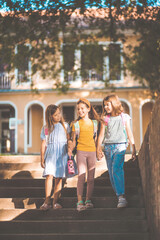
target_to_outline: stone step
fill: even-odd
[[[31,179],[34,178],[42,178],[43,170],[44,169],[29,170],[27,169],[22,171],[20,170],[0,170],[0,179],[10,179],[14,178],[18,179],[27,178]],[[130,168],[125,171],[125,176],[128,177],[134,177],[132,176],[138,177],[140,176],[139,171],[135,168]],[[95,174],[95,178],[102,176],[108,176],[108,171],[106,171],[106,168],[97,168]]]
[[[0,198],[8,198],[14,197],[12,198],[19,197],[44,197],[45,195],[45,188],[43,187],[4,187],[0,187]],[[111,186],[95,186],[94,189],[93,195],[96,196],[111,196],[115,195],[115,194]],[[126,195],[130,195],[132,196],[137,194],[141,194],[142,196],[142,190],[140,186],[126,186]],[[63,188],[62,191],[62,195],[65,196],[76,196],[76,188]],[[86,188],[84,189],[84,193],[85,195]]]
[[[6,170],[0,170],[0,179],[7,179],[16,178],[18,179],[25,178],[29,179],[32,178],[30,179],[35,178],[42,178],[43,169],[42,171],[42,169],[40,170],[34,170],[30,171],[26,170],[27,171],[14,170],[10,171]]]
[[[145,209],[143,208],[128,208],[121,210],[114,208],[96,208],[88,210],[83,211],[79,213],[76,209],[70,208],[64,208],[57,211],[50,209],[49,211],[45,212],[39,209],[32,209],[28,210],[24,209],[0,209],[0,221],[22,220],[45,220],[115,220],[113,219],[120,220],[118,219],[125,220],[136,220],[145,219]]]
[[[24,161],[20,162],[4,162],[0,161],[0,169],[3,170],[11,170],[9,171],[14,170],[42,170],[40,163],[40,161],[32,162],[22,162]],[[138,167],[137,162],[129,161],[130,162],[125,162],[124,167],[126,169],[130,168],[134,169]],[[105,169],[107,168],[106,163],[106,161],[104,160],[102,161],[97,161],[96,164],[97,168],[101,168]]]
[[[86,220],[82,219],[83,220],[50,220],[42,221],[44,220],[26,221],[19,220],[7,221],[1,221],[0,224],[0,233],[2,234],[7,233],[9,229],[10,234],[19,233],[31,233],[35,234],[46,233],[122,233],[126,232],[131,233],[138,233],[147,232],[148,228],[145,220]]]
[[[40,155],[38,154],[39,155],[35,155],[31,154],[33,155],[6,155],[0,156],[0,163],[31,163],[40,162]],[[125,162],[133,162],[129,160],[131,159],[131,154],[125,154]],[[101,161],[97,161],[100,163],[105,162],[105,158],[104,157]]]
[[[64,233],[66,234],[61,233],[59,234],[49,233],[41,234],[43,233],[37,234],[27,234],[29,233],[21,234],[0,234],[0,239],[5,240],[49,240],[87,240],[131,240],[149,240],[149,234],[145,232],[146,233],[123,233],[120,232],[116,233],[77,233],[79,234],[71,233]]]
[[[8,155],[0,156],[0,162],[3,163],[28,163],[40,162],[40,155],[35,155],[31,154],[33,155]],[[129,157],[127,158],[127,156],[130,156],[128,155],[125,157],[128,159]]]
[[[26,163],[2,163],[0,161],[0,169],[3,170],[10,170],[8,171],[17,170],[40,170],[42,169],[40,165],[40,162]]]
[[[31,187],[29,186],[36,187],[44,187],[45,185],[45,179],[43,178],[39,179],[20,179],[22,180],[16,179],[0,179],[0,187]],[[103,186],[110,185],[110,181],[109,176],[105,176],[107,177],[103,177],[95,178],[95,186]],[[140,177],[133,177],[127,178],[126,176],[125,182],[126,186],[136,186],[139,184],[141,184],[141,180]],[[67,179],[63,181],[64,185],[65,186],[72,187],[76,187],[77,185],[77,177],[75,177],[71,179]],[[54,181],[53,179],[53,183],[54,185]]]
[[[17,208],[24,209],[38,209],[43,204],[44,200],[43,198],[19,198],[15,197],[17,198],[1,198],[0,201],[0,209],[19,209]],[[117,200],[116,196],[111,196],[101,197],[93,196],[92,199],[95,208],[116,208],[117,204]],[[130,208],[143,208],[143,203],[144,205],[143,199],[136,195],[134,196],[127,196],[128,206]],[[75,197],[64,197],[62,196],[60,200],[60,202],[64,208],[76,208],[77,199],[76,195]]]
[[[92,240],[139,240],[149,240],[148,230],[146,220],[140,176],[137,162],[130,161],[128,155],[124,166],[126,186],[126,195],[128,203],[128,207],[124,209],[117,209],[117,199],[110,183],[107,169],[105,159],[96,163],[95,186],[92,201],[94,205],[93,209],[87,210],[79,213],[76,209],[77,198],[76,196],[77,176],[63,181],[62,197],[60,199],[63,208],[57,211],[52,209],[48,211],[43,211],[39,209],[44,200],[45,192],[45,180],[42,176],[43,170],[40,166],[40,156],[26,156],[23,158],[14,158],[4,159],[0,158],[0,239],[5,240],[62,240]],[[84,196],[86,191],[86,185],[85,183]]]

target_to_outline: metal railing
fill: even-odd
[[[10,89],[11,87],[11,81],[9,75],[8,77],[8,73],[0,73],[0,89]]]

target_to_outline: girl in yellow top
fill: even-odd
[[[77,103],[77,111],[79,116],[77,120],[73,123],[72,128],[72,137],[73,145],[69,144],[68,152],[71,156],[73,148],[76,146],[76,137],[77,133],[75,127],[75,123],[77,123],[78,121],[79,135],[77,141],[77,154],[76,156],[78,171],[77,196],[78,197],[77,210],[79,211],[83,210],[87,208],[92,208],[93,206],[92,202],[91,201],[91,197],[93,192],[94,184],[94,180],[96,161],[96,133],[95,126],[97,126],[98,122],[100,119],[97,113],[90,103],[87,99],[81,98]],[[87,190],[86,195],[85,204],[84,206],[83,197],[83,191],[86,175],[86,170],[87,172]]]

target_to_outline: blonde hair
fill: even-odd
[[[105,110],[105,106],[104,102],[107,101],[111,103],[116,116],[120,115],[123,111],[124,111],[121,103],[117,95],[111,94],[113,95],[109,95],[103,99],[103,107],[102,105],[103,109],[103,116],[107,115],[107,111]]]
[[[46,127],[48,128],[48,132],[50,133],[52,132],[54,128],[54,124],[53,115],[57,110],[58,108],[59,110],[59,107],[55,105],[51,104],[52,105],[48,105],[46,109],[45,113]],[[64,129],[66,133],[66,130],[63,117],[61,117],[60,122],[64,128]]]

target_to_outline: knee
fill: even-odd
[[[51,175],[47,175],[46,178],[46,180],[53,180],[53,176]]]

